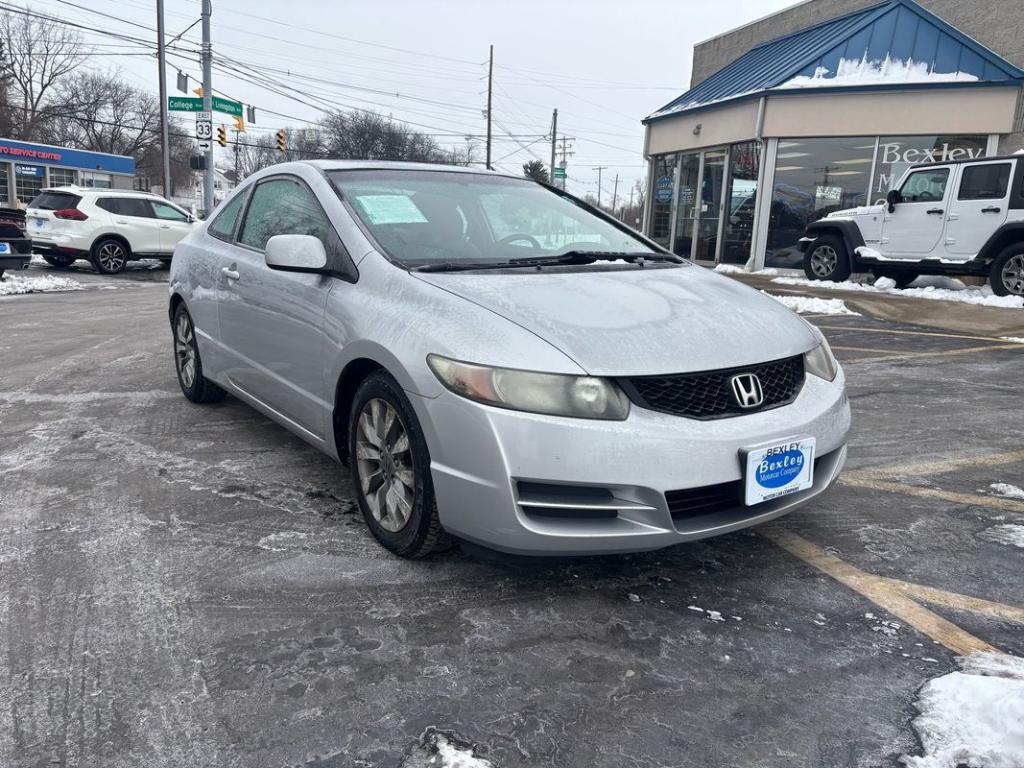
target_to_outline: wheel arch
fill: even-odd
[[[982,247],[975,259],[989,265],[1008,247],[1024,241],[1024,222],[1011,222],[1003,225],[994,232]]]
[[[366,357],[358,357],[348,362],[342,370],[335,385],[334,405],[332,418],[335,447],[340,460],[347,465],[348,457],[348,418],[356,392],[363,381],[371,374],[377,371],[383,371],[390,374],[386,367],[377,360]]]
[[[169,321],[173,327],[174,316],[179,306],[185,304],[184,298],[180,293],[174,292],[170,297],[168,309],[168,315]]]
[[[807,225],[806,235],[817,238],[826,235],[836,236],[842,241],[852,265],[856,263],[856,249],[866,244],[855,221],[839,219],[833,220],[823,219]]]
[[[130,260],[133,254],[133,250],[129,241],[124,236],[119,233],[106,232],[96,236],[90,246],[89,252],[91,256],[95,251],[97,245],[104,240],[115,240],[124,245],[128,252]]]

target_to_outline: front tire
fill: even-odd
[[[430,457],[422,430],[407,398],[396,381],[383,371],[370,374],[360,385],[356,393],[348,421],[348,445],[353,486],[360,508],[372,534],[382,546],[401,557],[420,558],[446,547],[451,541],[440,524],[430,472]]]
[[[68,268],[77,260],[78,256],[64,255],[43,254],[42,256],[45,261],[52,266],[60,268]]]
[[[183,302],[175,311],[172,326],[174,341],[175,364],[180,387],[185,397],[193,403],[202,404],[218,402],[226,396],[226,392],[220,387],[204,377],[193,322]]]
[[[830,235],[822,235],[809,246],[804,257],[803,266],[806,276],[812,280],[828,280],[838,282],[846,281],[851,273],[851,263],[844,244],[840,238]]]
[[[128,246],[121,240],[114,238],[102,238],[93,245],[91,256],[91,260],[96,270],[103,274],[116,274],[122,272],[131,256],[131,252]]]
[[[992,264],[990,275],[990,284],[994,294],[1001,296],[1024,296],[1024,243],[1018,243],[1005,248]]]

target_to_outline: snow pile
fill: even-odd
[[[761,270],[748,270],[744,265],[720,263],[715,266],[713,271],[720,273],[729,274],[741,273],[763,275],[799,274],[799,272],[794,270],[781,270],[777,268],[767,267]]]
[[[734,264],[719,263],[714,267],[714,271],[720,273],[745,273],[748,271],[742,266]]]
[[[474,754],[474,749],[469,743],[462,741],[459,737],[430,726],[421,736],[419,742],[401,762],[401,768],[493,768],[493,763]]]
[[[1001,339],[1011,342],[1016,343],[1024,344],[1024,337],[1001,337]]]
[[[844,302],[838,299],[824,299],[816,297],[790,296],[783,296],[766,293],[764,294],[778,301],[797,313],[808,314],[833,315],[859,315],[847,308]]]
[[[829,68],[818,66],[812,76],[799,75],[782,84],[778,88],[803,88],[868,85],[937,82],[970,82],[977,81],[977,76],[964,72],[943,73],[932,71],[927,62],[916,62],[912,58],[902,59],[894,59],[887,55],[885,59],[869,59],[866,52],[860,59],[840,59],[835,74]]]
[[[987,529],[978,534],[979,538],[996,543],[1020,548],[1024,549],[1024,525],[1006,524],[1002,524]]]
[[[992,483],[989,487],[994,494],[1006,498],[1024,500],[1024,489],[1008,483],[997,482],[999,483]]]
[[[18,295],[39,292],[50,292],[80,290],[82,286],[76,281],[68,278],[46,275],[36,276],[25,276],[8,272],[0,282],[0,296]]]
[[[997,653],[976,653],[958,660],[961,669],[931,680],[921,688],[915,705],[921,714],[911,722],[923,747],[923,756],[904,756],[900,759],[909,768],[954,768],[964,765],[974,768],[1019,768],[1024,765],[1024,659]]]
[[[805,278],[777,277],[772,282],[786,285],[803,286],[829,290],[842,290],[875,293],[882,293],[899,296],[948,301],[982,306],[1002,308],[1024,308],[1024,296],[995,296],[990,286],[954,288],[939,288],[932,286],[898,289],[890,286],[889,278],[878,278],[874,284],[863,283],[850,280],[839,282],[810,280]]]

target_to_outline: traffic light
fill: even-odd
[[[217,138],[218,144],[222,147],[227,147],[228,143],[227,135],[227,131],[226,126],[222,125],[218,127]]]
[[[281,129],[277,131],[276,136],[277,147],[280,152],[286,152],[287,148],[287,135],[285,129]]]

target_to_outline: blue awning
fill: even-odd
[[[747,97],[756,97],[775,90],[788,93],[822,88],[849,89],[944,87],[975,85],[1018,85],[1024,78],[1024,72],[911,0],[889,0],[762,44],[754,48],[645,119],[645,123],[673,115]]]

